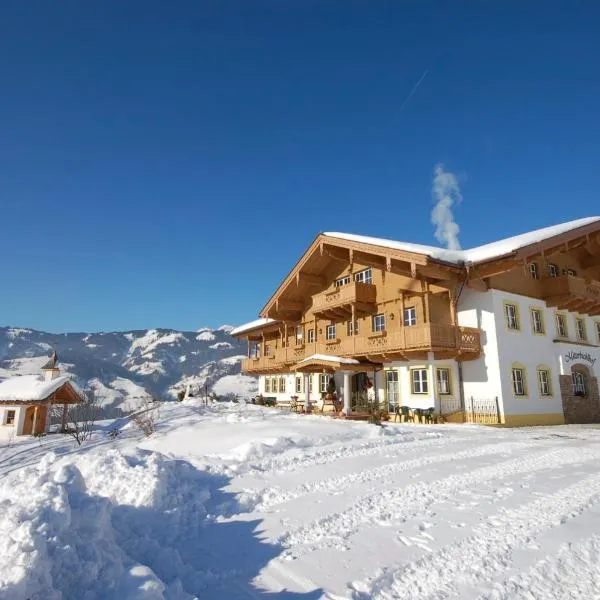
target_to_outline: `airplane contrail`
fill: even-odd
[[[424,80],[428,74],[428,69],[425,69],[425,70],[420,78],[413,87],[408,95],[402,104],[400,108],[399,113],[403,110],[414,94]]]

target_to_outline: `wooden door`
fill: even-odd
[[[29,406],[26,410],[22,434],[25,435],[31,435],[33,432],[33,427],[35,416],[35,406]]]
[[[45,432],[48,407],[46,406],[38,406],[37,409],[37,415],[35,425],[35,430],[36,428],[35,434],[40,434]]]

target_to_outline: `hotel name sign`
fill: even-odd
[[[571,351],[564,355],[565,363],[569,364],[576,361],[583,361],[588,363],[593,367],[597,359],[598,358],[592,356],[589,352],[575,352]]]

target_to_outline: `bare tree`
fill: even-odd
[[[66,433],[72,436],[80,447],[84,441],[89,440],[92,436],[95,424],[98,419],[101,412],[101,408],[95,395],[93,392],[88,392],[84,401],[76,404],[69,405],[67,416],[67,426]]]
[[[132,423],[147,437],[151,436],[157,429],[157,422],[159,415],[158,407],[159,403],[154,400],[150,402],[146,400],[142,409],[132,416]]]

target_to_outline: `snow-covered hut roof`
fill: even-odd
[[[230,335],[234,336],[254,330],[262,327],[268,324],[274,323],[278,322],[274,319],[270,318],[260,318],[253,321],[242,325],[235,328],[230,331]]]
[[[37,375],[24,375],[10,378],[0,382],[0,401],[5,402],[11,401],[16,402],[41,401],[46,399],[66,383],[70,381],[69,376],[61,376],[49,381],[46,380]],[[78,390],[73,386],[78,393]]]
[[[431,246],[338,232],[326,232],[326,236],[362,243],[427,255],[434,259],[457,264],[469,264],[487,261],[504,256],[525,247],[588,225],[592,223],[600,221],[600,217],[588,217],[536,230],[470,249],[466,250],[452,250]]]

